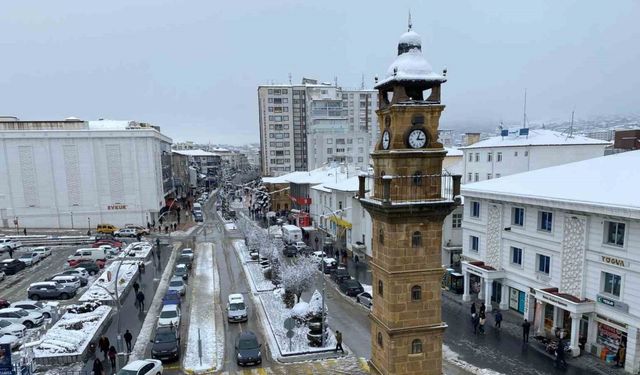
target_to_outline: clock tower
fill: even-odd
[[[371,369],[373,374],[442,374],[442,338],[446,325],[441,318],[441,280],[444,272],[441,259],[441,241],[443,220],[458,204],[460,177],[442,174],[442,162],[446,152],[438,139],[439,118],[445,106],[440,101],[441,86],[446,80],[446,71],[440,74],[434,72],[422,53],[420,36],[412,30],[410,23],[408,31],[401,36],[398,45],[398,55],[387,71],[386,77],[377,83],[379,109],[377,113],[381,127],[381,137],[373,153],[374,176],[360,176],[359,200],[370,214],[373,222],[372,261],[374,305],[370,314],[372,347]]]

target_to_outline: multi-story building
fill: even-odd
[[[462,190],[465,200],[463,228],[463,251],[464,299],[469,300],[476,292],[491,311],[493,301],[502,309],[510,309],[518,312],[533,323],[534,332],[551,335],[558,331],[569,337],[573,354],[578,355],[580,338],[586,343],[586,351],[604,357],[604,351],[615,354],[621,343],[626,343],[626,371],[636,374],[640,368],[640,344],[639,339],[640,317],[640,293],[636,287],[640,282],[640,206],[637,191],[640,180],[640,173],[635,173],[640,162],[640,151],[632,151],[543,169],[463,186]]]
[[[372,90],[346,90],[334,84],[322,83],[309,79],[304,79],[300,85],[273,85],[259,86],[258,91],[260,131],[261,143],[260,149],[261,163],[261,171],[264,176],[278,176],[289,172],[313,170],[333,161],[355,164],[362,167],[368,166],[368,157],[372,147],[372,140],[378,132],[377,121],[374,115],[377,100]]]
[[[629,129],[627,130],[615,130],[615,136],[614,149],[627,151],[632,150],[636,150],[640,149],[640,129]]]
[[[62,121],[21,121],[16,118],[4,118],[0,123],[0,188],[0,225],[39,228],[89,228],[100,223],[108,223],[120,226],[129,223],[144,225],[148,222],[156,220],[161,209],[175,197],[171,167],[171,139],[162,134],[159,127],[133,121],[84,121],[72,118]]]
[[[189,166],[194,168],[197,178],[198,184],[206,188],[210,188],[217,184],[217,180],[220,178],[222,163],[222,159],[220,155],[199,149],[183,149],[179,150],[173,149],[172,153],[185,156],[188,160]]]
[[[515,131],[502,130],[504,135],[494,137],[460,148],[464,153],[464,170],[463,181],[467,183],[488,180],[514,174],[596,157],[603,156],[605,147],[609,145],[609,142],[580,136],[572,136],[551,130],[541,129],[519,129]]]

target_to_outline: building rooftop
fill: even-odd
[[[574,135],[570,137],[566,134],[555,131],[544,129],[529,129],[528,135],[519,135],[520,131],[512,132],[506,136],[497,136],[489,138],[465,147],[460,147],[461,150],[470,149],[506,147],[528,146],[571,145],[597,145],[608,146],[610,142],[590,138],[578,135]]]
[[[447,152],[447,157],[460,157],[464,156],[464,154],[460,149],[452,147],[445,147],[445,149]]]
[[[462,186],[462,194],[472,196],[491,196],[510,197],[514,199],[523,198],[529,200],[555,202],[565,205],[577,205],[597,206],[604,209],[603,213],[616,211],[619,215],[631,215],[640,217],[640,201],[638,194],[638,186],[640,186],[640,174],[637,169],[640,164],[640,150],[595,158],[527,172],[465,185]]]
[[[217,154],[198,149],[194,149],[190,150],[172,150],[172,152],[180,155],[189,156],[217,156]]]
[[[320,184],[324,185],[329,183],[338,181],[339,182],[344,180],[351,176],[357,176],[357,172],[353,165],[345,166],[326,166],[309,171],[298,171],[276,177],[263,177],[263,182],[272,184],[281,183],[286,183],[305,184],[316,185]]]

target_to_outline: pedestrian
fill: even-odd
[[[141,291],[139,291],[136,296],[137,302],[138,300],[138,305],[140,312],[144,312],[144,301],[145,297],[143,292]]]
[[[335,334],[336,342],[335,353],[337,353],[338,349],[343,353],[344,353],[344,350],[342,346],[342,333],[339,331],[337,329]]]
[[[476,307],[475,302],[472,302],[471,307],[471,315],[472,319],[475,318],[476,312]]]
[[[339,250],[336,249],[335,252],[335,259],[338,260],[340,255]]]
[[[524,319],[524,321],[521,326],[522,326],[522,335],[523,343],[528,343],[530,327],[530,322],[526,319]]]
[[[89,229],[87,232],[87,236],[89,236],[90,238],[91,234],[91,230]]]
[[[148,221],[147,223],[147,229],[150,230],[151,230],[151,225]]]
[[[167,225],[165,225],[165,234],[168,234],[168,229],[169,229]]]
[[[556,359],[555,362],[555,366],[558,368],[563,368],[567,366],[566,359],[565,361],[564,345],[563,340],[560,338],[558,341],[557,346],[555,350]]]
[[[495,328],[501,328],[501,324],[502,318],[503,318],[500,310],[498,310],[497,312],[496,310],[494,321],[495,319]]]
[[[11,247],[10,246],[8,250],[10,258],[13,259],[13,248]]]
[[[127,350],[129,352],[131,352],[132,348],[132,337],[133,339],[131,332],[127,329],[124,335],[124,339],[126,344]]]
[[[480,319],[478,315],[474,313],[472,318],[473,332],[475,334],[477,334],[479,323]]]
[[[24,236],[27,236],[27,229],[25,228],[23,228],[23,232]]]
[[[111,365],[112,369],[115,369],[116,365],[116,360],[117,352],[115,347],[114,346],[110,346],[108,353],[108,355]]]
[[[104,355],[104,359],[107,360],[108,356],[108,352],[110,345],[110,343],[108,337],[104,336],[102,336],[99,342],[100,350],[102,351]]]
[[[481,303],[479,314],[480,313],[482,315],[486,313],[486,307],[484,302]]]
[[[139,243],[141,240],[141,236],[138,232],[138,234],[136,234],[136,238]]]
[[[160,247],[160,240],[158,237],[156,240],[156,245],[159,251]]]
[[[137,281],[134,281],[134,282],[133,286],[134,290],[136,297],[139,290],[140,286]]]
[[[626,354],[626,348],[624,343],[625,342],[621,343],[616,353],[615,359],[616,361],[616,367],[624,367],[625,360]]]
[[[483,334],[485,333],[484,326],[486,322],[486,317],[485,313],[481,312],[479,315],[479,333]]]
[[[94,375],[103,375],[104,371],[104,370],[103,366],[101,362],[97,357],[94,361],[92,370]]]
[[[356,266],[357,266],[359,262],[359,258],[357,254],[354,256],[354,262]]]

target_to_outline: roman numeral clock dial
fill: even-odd
[[[425,146],[427,141],[427,137],[425,132],[421,129],[414,129],[409,133],[408,138],[408,143],[410,147],[415,148],[421,148]]]

